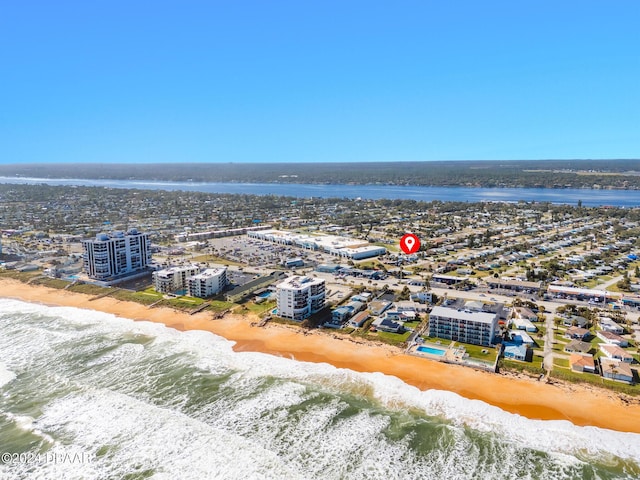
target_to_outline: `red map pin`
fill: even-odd
[[[420,239],[415,235],[410,233],[402,236],[400,240],[400,247],[405,254],[412,254],[417,252],[420,248]]]

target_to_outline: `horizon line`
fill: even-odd
[[[161,164],[165,165],[188,164],[200,164],[204,165],[209,164],[241,165],[296,164],[357,164],[376,163],[380,164],[391,163],[445,163],[468,162],[548,162],[557,161],[562,162],[615,161],[640,161],[640,157],[628,157],[624,158],[573,158],[503,159],[476,159],[432,160],[375,160],[333,161],[329,160],[325,161],[214,161],[141,161],[137,162],[123,161],[94,162],[90,161],[57,161],[53,162],[43,161],[33,161],[12,163],[0,161],[0,166],[48,165],[146,165]]]

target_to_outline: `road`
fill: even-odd
[[[603,291],[607,289],[610,286],[615,284],[624,278],[621,275],[617,276],[606,282],[593,287],[594,290],[599,290]]]
[[[553,345],[555,341],[554,334],[554,327],[555,307],[552,312],[545,312],[546,318],[546,335],[544,348],[543,353],[543,367],[548,374],[552,371],[554,362]]]

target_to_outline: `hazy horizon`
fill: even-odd
[[[152,160],[146,161],[118,161],[96,162],[70,161],[41,161],[19,162],[4,161],[0,158],[0,164],[11,166],[46,164],[52,166],[57,164],[64,165],[74,164],[91,165],[107,164],[114,165],[129,165],[180,164],[184,165],[191,164],[247,164],[266,165],[289,164],[356,164],[377,163],[381,164],[388,163],[472,163],[476,162],[480,163],[485,162],[578,162],[601,161],[640,161],[640,158],[628,157],[630,158],[570,158],[508,159],[460,159],[440,160],[436,159],[426,160],[369,160],[347,161],[338,160],[332,161],[298,161],[294,160],[286,161],[225,161],[221,160],[217,161],[212,160],[192,161],[156,161]]]

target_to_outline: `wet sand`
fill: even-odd
[[[169,308],[151,308],[135,303],[121,301],[106,297],[90,302],[91,296],[39,286],[32,286],[14,280],[0,279],[0,296],[51,305],[66,306],[96,310],[135,320],[158,322],[179,330],[206,330],[235,342],[234,351],[256,351],[311,362],[323,362],[361,372],[380,372],[397,377],[421,389],[435,389],[452,391],[467,398],[481,400],[510,412],[534,419],[553,420],[567,420],[577,425],[589,425],[621,431],[640,433],[640,398],[626,402],[616,393],[590,386],[564,383],[545,384],[532,379],[488,373],[461,366],[445,364],[404,354],[396,347],[359,340],[353,341],[347,337],[324,331],[312,331],[305,334],[297,328],[276,324],[268,324],[264,327],[257,327],[258,318],[254,315],[227,315],[223,319],[213,320],[211,313],[200,313],[192,316]]]

